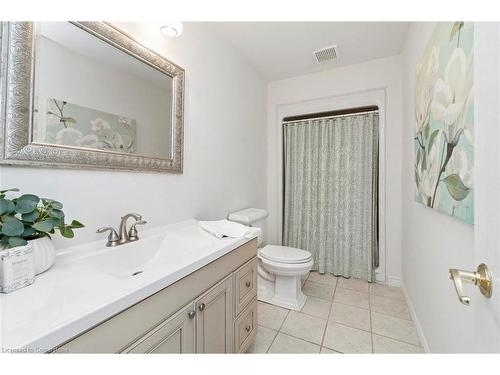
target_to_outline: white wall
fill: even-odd
[[[61,247],[101,238],[104,245],[105,237],[95,234],[96,228],[105,225],[118,226],[120,215],[129,212],[137,212],[142,214],[151,227],[191,218],[210,219],[225,218],[228,212],[249,206],[264,207],[266,199],[265,169],[266,161],[266,84],[232,48],[225,44],[203,25],[187,23],[181,37],[173,39],[164,37],[159,31],[159,25],[147,24],[122,24],[128,33],[147,46],[157,50],[186,70],[184,174],[171,174],[139,173],[106,170],[102,171],[10,167],[2,166],[0,172],[2,187],[18,187],[24,192],[29,192],[57,199],[64,203],[68,218],[76,218],[86,224],[86,228],[77,231],[74,241],[56,238],[56,246]]]
[[[448,277],[448,268],[475,269],[485,249],[480,246],[496,246],[497,231],[484,223],[487,219],[497,224],[498,207],[495,203],[498,199],[497,171],[486,168],[492,157],[498,158],[498,146],[496,142],[498,134],[498,122],[481,123],[478,119],[489,118],[483,114],[488,111],[493,112],[498,103],[490,103],[489,98],[498,98],[498,26],[486,27],[476,23],[474,56],[475,126],[476,140],[475,159],[483,173],[475,172],[476,228],[414,202],[414,147],[413,143],[414,123],[415,66],[434,27],[434,23],[414,23],[410,28],[403,52],[403,119],[402,210],[403,231],[402,236],[402,266],[403,282],[430,352],[471,352],[486,350],[498,345],[498,337],[492,335],[480,337],[474,328],[475,315],[474,308],[467,308],[459,303],[452,284]],[[468,288],[479,301],[473,303],[483,302],[478,292]],[[488,75],[488,71],[496,71],[496,76]],[[497,165],[495,160],[491,165]]]
[[[385,204],[380,207],[381,214],[385,216],[386,227],[385,236],[385,244],[380,244],[385,248],[386,260],[384,274],[376,277],[397,285],[400,277],[401,217],[401,61],[399,56],[396,56],[358,64],[273,82],[268,85],[268,196],[267,200],[270,213],[268,221],[269,242],[279,243],[281,239],[281,218],[282,174],[281,154],[282,150],[281,139],[281,118],[287,115],[338,109],[373,104],[379,105],[382,113],[381,119],[381,136],[386,147],[381,151],[381,176],[384,171],[385,177],[382,182],[381,195],[385,194],[381,201],[385,200]]]

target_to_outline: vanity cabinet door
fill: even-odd
[[[233,353],[233,337],[232,333],[233,329],[233,306],[232,275],[230,275],[199,298],[196,302],[196,339],[197,353]]]
[[[171,353],[175,354],[188,353],[195,353],[195,316],[196,316],[194,303],[190,303],[174,315],[159,325],[148,333],[143,337],[135,342],[123,351],[125,353]]]

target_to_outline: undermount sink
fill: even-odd
[[[182,256],[214,243],[215,239],[203,230],[199,228],[188,227],[184,230],[178,230],[149,236],[145,236],[137,241],[114,247],[107,247],[100,249],[81,259],[81,262],[112,276],[119,277],[131,277],[136,276],[150,269],[155,268],[169,262],[171,263]]]

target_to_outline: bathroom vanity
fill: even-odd
[[[5,328],[2,345],[4,351],[76,353],[234,353],[245,352],[255,337],[257,325],[257,276],[256,271],[257,238],[218,239],[201,230],[195,220],[143,232],[142,240],[112,249],[95,244],[82,246],[60,254],[53,269],[39,277],[33,285],[11,294],[1,296],[4,310],[3,324]]]

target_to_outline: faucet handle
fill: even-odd
[[[96,233],[103,233],[107,231],[110,231],[110,233],[108,237],[108,241],[106,245],[108,247],[115,246],[119,241],[119,237],[115,229],[111,227],[104,227],[97,229]]]
[[[142,220],[142,215],[135,213],[129,213],[121,217],[122,221],[123,220],[129,217],[134,217],[134,219],[138,221]]]
[[[143,220],[139,220],[132,224],[132,225],[128,233],[129,240],[134,241],[139,239],[138,237],[138,233],[136,227],[136,225],[142,225],[147,224],[147,221]]]

